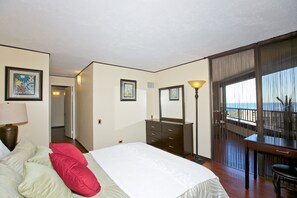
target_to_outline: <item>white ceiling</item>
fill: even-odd
[[[0,44],[46,52],[50,53],[50,75],[66,76],[73,77],[90,63],[94,61],[152,71],[156,71],[209,56],[218,53],[250,44],[297,30],[297,0],[133,0],[15,0],[0,0]]]

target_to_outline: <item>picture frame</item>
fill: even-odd
[[[5,69],[5,100],[10,100],[8,101],[17,100],[42,100],[42,89],[43,75],[43,71],[41,70],[35,70],[31,69],[21,68],[6,66]]]
[[[137,91],[137,82],[138,81],[134,80],[121,79],[120,82],[120,100],[123,101],[136,101]]]
[[[179,88],[170,88],[169,91],[169,100],[172,101],[178,101],[179,99]]]

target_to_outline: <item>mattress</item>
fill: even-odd
[[[122,197],[140,198],[138,197],[145,198],[158,197],[162,198],[183,197],[228,197],[217,176],[211,171],[205,167],[180,157],[161,150],[146,144],[138,142],[140,143],[135,143],[121,144],[114,146],[91,151],[90,152],[91,156],[104,171],[107,180],[116,183],[115,191],[125,195]],[[97,194],[100,196],[101,192]]]

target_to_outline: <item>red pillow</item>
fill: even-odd
[[[80,150],[73,145],[69,143],[50,143],[50,147],[53,152],[53,153],[57,153],[65,155],[73,158],[80,162],[86,166],[89,164],[83,155]]]
[[[53,153],[49,153],[50,159],[52,164],[54,168],[58,174],[62,179],[67,187],[69,188],[80,195],[88,197],[93,196],[98,193],[101,189],[101,187],[95,176],[90,169],[81,163],[74,159],[70,157],[61,154]]]

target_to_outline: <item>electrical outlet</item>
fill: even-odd
[[[123,140],[119,140],[118,142],[119,144],[123,143]]]
[[[98,119],[98,124],[101,124],[101,119]]]

